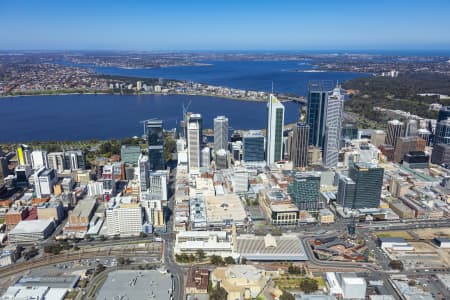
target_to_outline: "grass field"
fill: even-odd
[[[376,233],[377,237],[392,237],[403,238],[406,240],[412,240],[413,238],[408,232],[404,231],[382,231]]]

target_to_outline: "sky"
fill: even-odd
[[[70,0],[49,1],[43,0],[0,0],[0,50],[200,50],[288,50],[419,49],[429,50],[450,49],[450,0],[445,0],[259,0],[144,0],[140,1]]]

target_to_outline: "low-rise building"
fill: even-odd
[[[185,288],[186,294],[207,294],[208,292],[209,276],[209,270],[205,268],[203,268],[191,267],[189,270],[186,282],[186,286]]]
[[[39,220],[21,221],[8,233],[8,238],[11,243],[30,243],[46,239],[52,234],[56,227],[54,221],[50,219],[43,220]]]
[[[96,200],[91,198],[87,198],[79,201],[75,207],[74,210],[69,213],[68,222],[64,228],[64,232],[69,232],[82,233],[88,231],[89,227],[89,223],[94,213],[97,206]]]
[[[196,254],[198,250],[203,250],[207,256],[216,255],[226,257],[234,255],[232,234],[224,231],[182,231],[177,234],[174,249],[175,254]]]

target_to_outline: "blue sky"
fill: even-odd
[[[283,50],[395,49],[450,49],[450,0],[311,0],[282,1],[254,0],[196,0],[166,1],[151,0],[147,1],[61,0],[57,1],[33,0],[0,0],[0,49],[47,49],[51,50],[70,49],[164,50],[253,50],[260,49]]]

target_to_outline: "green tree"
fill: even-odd
[[[226,300],[227,298],[227,293],[225,289],[219,286],[217,287],[212,289],[209,296],[210,296],[210,300]]]
[[[318,290],[318,281],[312,278],[306,277],[301,281],[300,286],[299,286],[302,291],[308,294],[311,293],[312,293]]]
[[[223,265],[223,260],[221,256],[214,255],[213,254],[210,258],[211,263],[215,265]]]
[[[202,261],[201,260],[205,259],[206,255],[204,251],[202,249],[198,249],[196,253],[198,260]]]
[[[168,161],[171,159],[171,154],[175,152],[176,150],[176,142],[172,137],[167,135],[164,139],[164,158],[167,162]]]
[[[283,293],[280,297],[279,299],[282,300],[295,300],[295,297],[290,293],[286,291],[283,291]]]
[[[235,264],[235,261],[233,257],[229,256],[224,258],[226,259],[224,260],[225,264],[229,265],[231,264]]]

